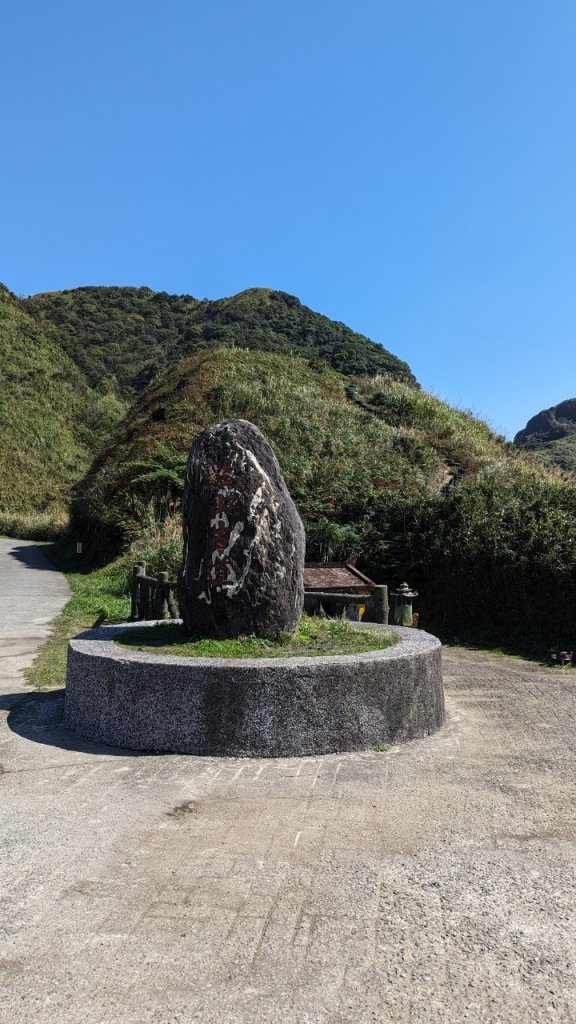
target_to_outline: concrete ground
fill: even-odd
[[[9,713],[0,733],[1,905],[1,1024],[237,1024],[352,1024],[496,1022],[540,1024],[576,1021],[575,673],[459,649],[444,652],[449,723],[437,736],[390,750],[273,761],[139,755],[83,742],[61,727],[63,693],[24,694],[18,671],[45,634],[46,622],[67,597],[64,583],[26,545],[0,541],[2,705]]]

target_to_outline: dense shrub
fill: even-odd
[[[410,566],[413,582],[421,587],[425,621],[435,632],[504,644],[511,641],[576,644],[576,487],[528,476],[512,479],[499,472],[489,479],[464,482],[443,494],[411,507],[394,546],[398,566]]]

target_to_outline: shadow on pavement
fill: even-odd
[[[36,546],[34,541],[27,544],[18,544],[16,541],[16,545],[7,552],[8,555],[22,563],[25,567],[37,570],[49,570],[53,572],[57,571],[54,566],[46,557],[40,548]]]
[[[65,689],[23,695],[0,695],[0,707],[11,707],[7,719],[7,724],[13,732],[33,742],[45,744],[68,750],[125,757],[156,756],[152,753],[125,749],[95,742],[80,737],[65,726],[63,720]],[[7,703],[16,696],[16,702]]]
[[[18,701],[22,700],[23,694],[20,692],[14,692],[12,693],[0,695],[0,710],[10,710]]]

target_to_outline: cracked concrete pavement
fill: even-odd
[[[576,1021],[576,950],[575,673],[460,649],[444,652],[449,724],[438,735],[385,751],[274,760],[140,755],[84,742],[62,727],[63,690],[38,695],[27,691],[19,673],[45,635],[48,621],[67,599],[67,586],[30,545],[0,540],[0,642],[3,721],[0,734],[1,875],[0,1020],[6,1024],[280,1024],[450,1024],[485,1021],[512,1024],[549,1024]]]

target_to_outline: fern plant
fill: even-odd
[[[145,460],[138,460],[127,463],[128,467],[140,470],[138,474],[132,478],[132,484],[144,485],[146,492],[164,504],[173,507],[181,498],[183,492],[186,467],[186,461],[181,452],[174,452],[164,441],[157,441],[153,455]],[[162,487],[162,493],[158,492]]]

